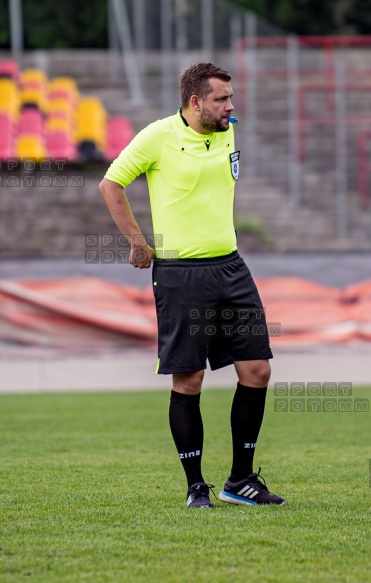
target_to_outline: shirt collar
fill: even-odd
[[[187,121],[184,117],[182,113],[182,108],[180,108],[179,111],[180,116],[185,126],[188,127],[189,125]]]

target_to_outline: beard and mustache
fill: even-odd
[[[216,119],[214,114],[213,114],[207,109],[203,109],[200,115],[199,122],[202,128],[209,132],[224,132],[228,130],[229,122],[226,126],[223,122],[226,118],[224,117],[221,119]]]

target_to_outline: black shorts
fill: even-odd
[[[273,357],[270,347],[268,331],[263,306],[255,284],[249,270],[237,251],[226,256],[204,259],[154,260],[152,276],[158,324],[158,363],[156,373],[163,374],[193,372],[204,369],[208,359],[212,371],[242,360],[269,359]]]

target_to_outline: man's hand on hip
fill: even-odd
[[[149,246],[145,244],[146,245],[137,246],[132,248],[130,253],[129,262],[131,264],[135,267],[139,267],[141,269],[145,268],[149,268],[151,264],[151,260],[155,257],[155,250]]]

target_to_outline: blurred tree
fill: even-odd
[[[0,0],[0,48],[8,48],[10,44],[9,18],[8,0]]]
[[[92,48],[107,48],[107,0],[62,0],[56,2],[49,0],[22,0],[25,49]],[[298,34],[371,34],[371,0],[227,0],[231,3],[253,11],[287,32],[294,32]],[[0,0],[0,48],[9,48],[10,42],[8,0]],[[148,8],[158,15],[157,4],[151,0],[146,0]],[[130,5],[136,0],[131,0]],[[157,30],[158,26],[152,27]]]
[[[288,32],[293,32],[299,34],[371,34],[371,0],[228,0],[242,7],[254,11],[277,26]]]
[[[371,0],[353,0],[346,15],[346,21],[349,27],[358,32],[356,33],[362,34],[371,35]]]
[[[107,48],[107,3],[103,0],[62,0],[58,2],[52,2],[48,0],[23,0],[23,18],[24,44],[26,49],[51,49],[74,48]],[[0,0],[0,47],[8,48],[10,43],[9,32],[8,0]]]

